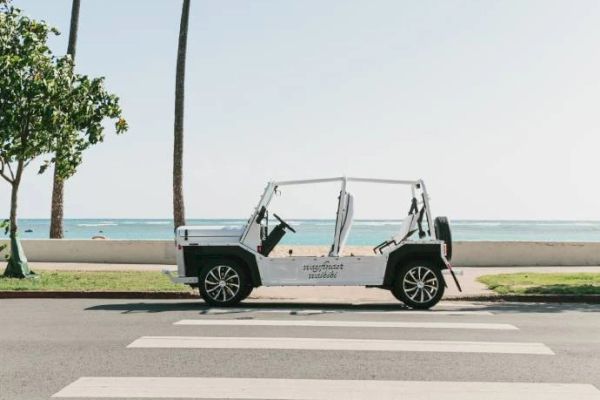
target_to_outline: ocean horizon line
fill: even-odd
[[[596,222],[600,223],[600,219],[542,219],[538,218],[534,219],[525,219],[517,218],[513,219],[473,218],[450,218],[451,221],[472,222],[566,222]],[[162,218],[156,217],[71,217],[62,219],[71,221],[84,220],[121,220],[144,221],[171,221],[174,219],[170,217]],[[194,217],[190,217],[185,220],[194,221],[247,221],[248,217],[241,218],[229,217],[204,217],[200,218]],[[358,218],[353,221],[402,221],[404,218]],[[287,218],[292,221],[334,221],[334,218]],[[50,217],[19,217],[18,220],[37,221],[49,221]],[[2,220],[9,218],[1,218]]]

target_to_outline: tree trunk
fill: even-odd
[[[64,237],[63,228],[63,213],[64,205],[63,201],[64,195],[64,181],[57,173],[55,164],[53,183],[51,206],[50,238],[59,239]],[[67,54],[71,55],[72,60],[74,61],[76,52],[76,47],[78,32],[78,28],[80,4],[80,0],[73,0],[72,4],[69,39],[68,44]]]
[[[18,191],[20,182],[16,180],[12,183],[11,191],[11,195],[10,214],[9,218],[10,226],[10,236],[12,237],[16,235],[18,230],[17,219],[17,213]]]
[[[173,163],[173,202],[174,222],[175,228],[185,225],[185,212],[183,192],[183,150],[184,118],[184,93],[185,71],[188,24],[189,18],[190,0],[183,0],[178,46],[176,72],[175,103],[174,138]]]
[[[11,193],[10,224],[10,239],[11,243],[10,256],[7,266],[3,276],[17,278],[24,278],[32,275],[30,270],[17,233],[18,232],[17,219],[17,204],[21,173],[17,171],[17,177],[12,184]],[[20,171],[23,167],[19,167]]]
[[[75,59],[77,38],[78,34],[79,11],[80,9],[80,0],[73,0],[72,5],[70,25],[70,30],[67,54],[71,55],[72,60]]]
[[[63,201],[64,189],[64,180],[58,176],[55,165],[52,196],[51,203],[50,239],[61,239],[64,237],[63,228],[63,211],[64,205]]]

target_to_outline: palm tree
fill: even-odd
[[[184,114],[184,95],[185,73],[186,53],[190,0],[183,0],[178,46],[176,72],[175,99],[174,138],[173,163],[173,202],[174,222],[175,228],[185,225],[185,211],[183,193],[183,136]]]
[[[63,215],[64,203],[63,199],[64,191],[64,180],[58,174],[55,166],[53,181],[53,187],[51,205],[50,238],[59,239],[64,237],[63,228]],[[70,25],[70,29],[67,52],[73,61],[75,58],[80,6],[80,0],[73,0],[72,5]]]

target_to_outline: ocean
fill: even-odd
[[[600,242],[600,221],[528,221],[456,220],[450,222],[454,240],[469,241],[535,241]],[[110,239],[136,239],[141,240],[158,239],[169,240],[173,238],[173,225],[169,219],[66,219],[64,223],[65,227],[65,237],[73,239],[88,239],[96,235],[102,235]],[[332,240],[334,227],[334,220],[290,220],[289,223],[297,230],[296,234],[289,232],[281,243],[292,245],[330,245]],[[352,245],[375,245],[397,234],[401,221],[396,220],[355,220],[347,244]],[[49,219],[20,219],[19,224],[20,236],[24,239],[33,239],[48,238]],[[187,221],[189,225],[198,225],[215,228],[239,226],[245,224],[246,220],[236,219],[191,219]],[[275,226],[275,220],[269,226]]]

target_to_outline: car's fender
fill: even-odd
[[[256,256],[248,250],[240,246],[233,246],[184,246],[185,274],[188,277],[198,277],[201,268],[205,265],[206,260],[217,258],[231,258],[245,265],[248,269],[253,286],[257,287],[261,285],[261,279],[256,260]]]
[[[397,268],[407,262],[415,260],[424,259],[438,263],[441,269],[447,268],[442,256],[442,242],[434,242],[432,243],[407,243],[397,248],[389,253],[384,278],[383,287],[392,287],[395,277]]]

